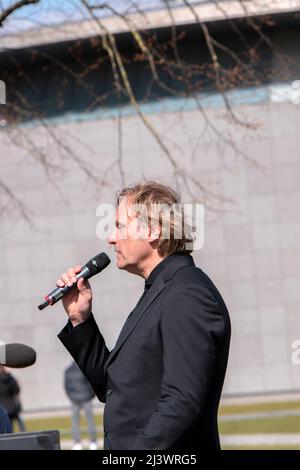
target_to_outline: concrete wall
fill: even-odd
[[[298,312],[300,297],[300,224],[299,217],[300,195],[300,160],[298,148],[300,119],[299,104],[266,102],[250,106],[240,106],[238,110],[249,120],[261,124],[257,131],[231,126],[222,109],[207,109],[208,117],[218,125],[221,135],[232,135],[233,142],[246,154],[258,162],[253,164],[246,156],[241,156],[205,126],[203,118],[196,109],[179,113],[152,114],[149,118],[166,138],[176,159],[203,182],[212,193],[205,202],[216,210],[206,210],[204,250],[195,253],[196,261],[212,278],[223,295],[231,314],[233,330],[230,359],[224,392],[229,393],[300,389],[300,367],[291,363],[291,341],[300,338],[300,325]],[[61,124],[57,129],[64,142],[80,155],[95,174],[104,176],[104,184],[98,189],[68,156],[61,158],[59,151],[40,128],[27,128],[22,131],[45,150],[52,164],[57,164],[53,185],[31,150],[22,148],[20,141],[12,144],[5,129],[0,132],[1,157],[0,164],[1,177],[22,201],[31,206],[34,229],[15,212],[1,219],[0,257],[1,263],[0,286],[0,339],[10,342],[22,342],[35,347],[38,359],[34,367],[14,372],[22,384],[24,408],[28,409],[67,405],[62,385],[62,373],[71,360],[56,336],[65,323],[66,317],[60,304],[41,312],[36,308],[43,296],[54,287],[58,274],[74,263],[82,262],[103,249],[113,258],[112,250],[96,237],[96,208],[99,203],[114,202],[115,191],[122,184],[116,165],[110,167],[117,157],[117,124],[115,119],[100,119],[95,121]],[[94,291],[94,312],[109,347],[113,346],[123,322],[139,297],[143,287],[143,280],[117,270],[113,262],[106,270],[91,281]],[[127,183],[139,181],[143,176],[174,184],[170,165],[154,140],[135,116],[123,118],[123,163]],[[232,204],[221,201],[214,194],[234,199]]]

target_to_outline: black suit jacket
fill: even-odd
[[[173,256],[156,278],[153,284],[126,321],[113,350],[109,351],[93,317],[72,329],[67,325],[58,336],[85,374],[100,400],[106,403],[104,413],[104,449],[148,449],[178,449],[220,449],[217,421],[217,412],[227,364],[230,339],[230,320],[224,301],[213,283],[201,269],[195,267],[193,259],[190,255]]]

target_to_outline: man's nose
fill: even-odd
[[[108,243],[113,245],[117,243],[116,230],[112,230],[114,231],[109,235],[107,239]]]

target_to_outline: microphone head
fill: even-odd
[[[85,266],[88,268],[92,276],[99,273],[100,272],[110,264],[110,258],[105,254],[107,253],[102,252],[92,258],[87,262]]]
[[[36,360],[36,353],[34,349],[30,347],[23,344],[15,343],[0,346],[0,364],[8,367],[15,368],[24,368],[30,366],[34,364]]]

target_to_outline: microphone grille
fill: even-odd
[[[88,268],[92,275],[94,275],[100,272],[110,264],[110,258],[105,254],[107,253],[102,252],[90,259],[86,265],[87,269]]]

